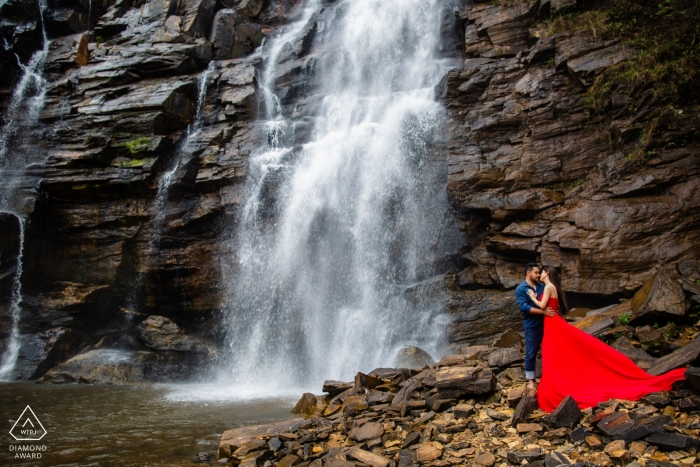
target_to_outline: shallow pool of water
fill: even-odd
[[[284,420],[295,416],[289,412],[301,393],[293,391],[260,397],[271,392],[250,388],[243,390],[213,385],[150,385],[128,386],[58,385],[44,385],[31,382],[0,383],[0,419],[4,426],[0,456],[0,465],[39,466],[169,466],[194,464],[194,458],[200,451],[216,451],[221,434],[228,429],[240,426]],[[13,426],[28,404],[45,429],[47,434],[39,441],[16,441],[9,432]],[[46,446],[39,459],[30,460],[15,458],[18,445]]]

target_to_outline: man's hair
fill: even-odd
[[[527,274],[527,273],[531,271],[535,268],[539,268],[539,265],[535,263],[528,263],[525,265],[524,272],[526,276]]]

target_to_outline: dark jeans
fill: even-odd
[[[525,363],[526,379],[534,379],[535,377],[536,361],[537,355],[541,345],[544,333],[544,326],[536,327],[535,328],[525,329]]]

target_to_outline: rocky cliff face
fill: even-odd
[[[12,0],[2,5],[3,65],[1,103],[7,128],[15,86],[32,54],[41,49],[43,29],[51,40],[44,65],[45,94],[37,124],[27,123],[8,137],[8,172],[14,185],[7,214],[0,214],[0,302],[0,336],[10,335],[10,304],[18,256],[22,250],[22,314],[19,330],[25,338],[16,377],[35,377],[87,346],[110,347],[143,352],[174,351],[148,347],[135,328],[150,315],[167,317],[188,332],[216,342],[224,298],[220,284],[230,276],[218,261],[235,256],[230,235],[242,197],[248,155],[265,141],[259,122],[258,56],[253,53],[267,35],[296,15],[300,2],[248,0],[55,1],[42,14],[38,3]],[[448,111],[448,193],[466,242],[448,258],[437,276],[407,291],[407,298],[443,300],[455,317],[448,336],[455,343],[483,341],[521,322],[511,291],[520,282],[523,263],[534,260],[560,268],[574,304],[592,307],[616,302],[641,286],[661,264],[674,264],[687,279],[698,280],[699,243],[697,109],[692,106],[668,109],[658,117],[653,111],[666,105],[647,88],[614,95],[607,112],[597,115],[586,105],[582,91],[601,70],[636,54],[619,42],[605,41],[581,30],[546,36],[537,25],[556,10],[574,6],[570,0],[467,3],[445,10],[444,54],[461,58],[435,92]],[[297,117],[291,145],[306,142],[316,102],[308,87],[314,59],[308,55],[324,16],[312,16],[301,39],[283,51],[285,63],[275,81],[281,104]]]
[[[469,236],[463,251],[470,265],[445,280],[452,299],[447,305],[457,314],[449,336],[455,341],[477,339],[491,335],[497,319],[510,320],[515,327],[519,318],[510,291],[522,280],[522,265],[529,260],[559,268],[573,305],[594,308],[632,295],[661,265],[674,264],[688,278],[698,280],[699,230],[698,197],[700,185],[697,136],[698,106],[674,106],[648,86],[614,93],[603,114],[594,113],[585,100],[587,87],[603,70],[637,54],[619,41],[601,39],[588,30],[575,30],[549,36],[541,23],[555,11],[575,6],[576,1],[528,1],[472,4],[460,10],[467,56],[463,67],[449,73],[440,92],[450,115],[448,193],[463,220],[463,229]]]
[[[189,2],[158,1],[93,3],[58,2],[43,14],[50,43],[43,76],[48,82],[38,127],[29,138],[21,130],[11,134],[8,143],[12,182],[19,186],[9,203],[12,214],[3,214],[2,286],[4,306],[9,302],[19,249],[20,218],[26,217],[23,248],[22,311],[20,330],[28,342],[48,327],[73,335],[73,350],[102,340],[107,346],[121,339],[119,346],[142,348],[138,339],[124,337],[149,314],[169,316],[189,330],[211,337],[217,332],[212,314],[221,308],[220,284],[223,279],[217,259],[230,247],[224,228],[235,215],[247,156],[262,140],[254,124],[256,59],[247,57],[295,6],[293,2],[276,2],[263,8],[262,1],[233,1],[228,4],[205,0]],[[3,55],[7,70],[3,101],[6,111],[13,101],[12,87],[23,72],[11,55],[15,52],[24,64],[41,45],[41,17],[36,3],[19,1],[3,5],[3,30],[9,49]],[[2,315],[2,335],[8,336],[11,318],[6,310]],[[35,364],[19,370],[23,378],[34,374]],[[23,362],[33,350],[26,344],[19,358]],[[18,162],[17,152],[26,152],[32,159]],[[89,20],[95,32],[87,32],[88,9],[92,15]],[[192,129],[198,119],[198,132]]]

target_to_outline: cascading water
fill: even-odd
[[[21,315],[21,308],[22,296],[21,291],[22,265],[22,261],[24,246],[24,221],[20,220],[20,246],[16,271],[13,279],[11,300],[10,307],[10,312],[12,320],[12,327],[7,346],[0,362],[0,381],[4,381],[9,378],[14,368],[20,349],[20,340],[19,323]]]
[[[12,99],[6,113],[7,122],[0,132],[0,167],[7,168],[10,163],[8,152],[11,140],[15,135],[19,127],[36,124],[39,113],[43,107],[47,86],[47,82],[43,76],[44,65],[49,52],[50,43],[44,25],[44,15],[46,8],[45,0],[39,0],[43,41],[43,46],[41,50],[36,51],[26,65],[22,64],[20,58],[16,56],[19,65],[22,71],[22,75],[13,92]]]
[[[423,308],[404,299],[404,290],[424,277],[424,271],[440,254],[438,243],[447,208],[444,190],[447,166],[438,149],[444,112],[434,97],[434,88],[447,70],[439,58],[440,0],[350,0],[333,4],[334,13],[317,16],[315,45],[308,60],[314,62],[311,87],[319,102],[309,143],[291,148],[295,109],[281,101],[275,93],[276,78],[286,72],[281,59],[308,29],[303,26],[323,8],[321,2],[309,2],[300,21],[278,35],[263,50],[264,65],[260,84],[266,117],[267,145],[249,159],[246,197],[235,235],[238,259],[230,278],[228,378],[236,385],[264,384],[271,391],[276,383],[318,388],[322,379],[349,379],[356,372],[394,364],[398,348],[411,343],[434,351],[441,341],[444,322],[441,307]]]
[[[157,248],[161,237],[160,233],[165,217],[165,206],[168,200],[169,191],[176,173],[179,167],[183,154],[190,150],[193,142],[202,131],[203,123],[203,109],[210,76],[216,69],[215,61],[211,61],[207,69],[202,72],[197,80],[197,87],[198,95],[194,118],[188,126],[184,140],[179,147],[170,167],[159,180],[157,192],[153,208],[155,214],[150,229],[151,234],[149,240],[145,257],[148,258]],[[136,274],[136,280],[132,292],[127,300],[127,307],[131,309],[137,308],[136,297],[142,286],[143,278],[141,274]],[[126,316],[131,319],[131,313]]]
[[[189,150],[191,144],[196,138],[202,130],[203,122],[202,114],[210,75],[216,70],[216,65],[214,61],[211,61],[207,69],[200,74],[197,81],[198,96],[195,113],[193,120],[188,127],[184,141],[179,149],[171,167],[160,179],[154,206],[156,216],[154,222],[156,228],[160,227],[164,219],[164,207],[167,202],[169,190],[176,172],[180,165],[183,153]]]
[[[43,46],[41,50],[36,51],[25,66],[17,55],[17,58],[22,74],[13,92],[11,101],[6,113],[6,123],[0,130],[0,186],[0,211],[14,214],[20,221],[20,247],[17,258],[17,266],[12,285],[11,299],[9,308],[12,321],[11,330],[0,364],[0,381],[10,378],[15,365],[21,344],[20,340],[19,325],[22,310],[21,306],[22,298],[21,285],[24,244],[24,219],[22,215],[24,201],[17,198],[17,191],[22,182],[28,160],[24,151],[12,151],[11,147],[22,147],[22,139],[31,134],[31,130],[37,126],[39,114],[43,107],[48,84],[43,75],[44,67],[49,51],[50,44],[44,24],[44,15],[47,7],[44,0],[39,0],[39,9],[43,38]]]

